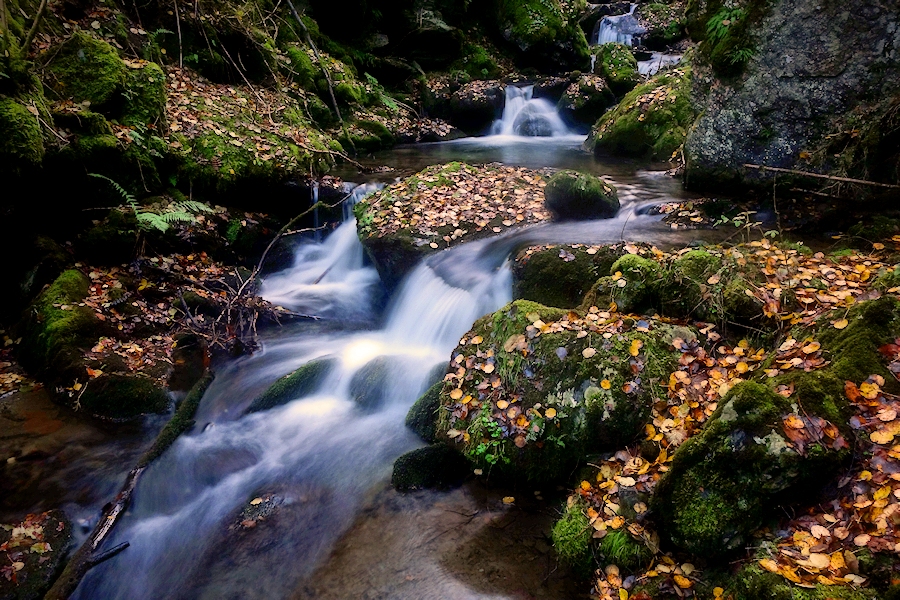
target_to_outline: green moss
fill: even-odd
[[[648,32],[642,37],[642,42],[649,47],[660,48],[670,45],[685,36],[685,24],[683,10],[683,5],[676,4],[651,3],[641,6],[639,13],[647,25]]]
[[[612,217],[619,211],[619,201],[615,187],[599,178],[592,175],[573,171],[560,171],[552,176],[544,189],[545,205],[555,220],[580,220]]]
[[[451,70],[458,70],[464,72],[470,79],[495,79],[501,75],[501,70],[495,57],[484,47],[480,45],[471,43],[465,43],[462,52],[463,57],[451,66]]]
[[[413,404],[408,413],[405,422],[406,426],[419,435],[425,442],[433,443],[436,439],[437,424],[441,395],[444,385],[444,381],[439,381],[432,386]]]
[[[399,457],[394,463],[391,482],[395,489],[402,492],[425,489],[444,489],[461,483],[469,473],[469,463],[457,452],[443,444],[434,444],[407,453]]]
[[[353,124],[354,133],[352,131],[350,136],[353,142],[352,146],[357,148],[357,150],[369,152],[390,147],[394,144],[394,137],[388,129],[382,124],[376,121],[364,120],[360,120]],[[346,136],[341,138],[342,143],[346,142]]]
[[[377,408],[384,403],[385,397],[389,390],[390,377],[394,374],[391,368],[392,362],[390,358],[381,356],[371,361],[359,369],[353,376],[349,385],[349,394],[356,404],[367,411]]]
[[[597,66],[599,73],[606,81],[610,89],[618,95],[625,94],[634,88],[640,80],[637,61],[629,47],[623,44],[612,43],[601,45],[597,51]]]
[[[675,453],[671,467],[658,484],[651,505],[663,534],[675,545],[692,553],[714,559],[744,548],[750,533],[759,527],[781,502],[811,501],[816,493],[839,469],[848,452],[809,447],[804,457],[789,446],[781,435],[783,416],[794,412],[790,402],[762,384],[746,382],[737,385],[720,401],[719,407],[700,434],[688,440]]]
[[[311,91],[315,89],[315,81],[319,77],[321,72],[313,63],[312,59],[307,51],[305,47],[292,46],[287,49],[286,53],[290,61],[289,72],[296,77],[297,82],[305,89]]]
[[[22,103],[14,98],[0,97],[0,173],[16,174],[25,168],[39,166],[44,156],[44,146],[41,126],[36,115],[32,112]]]
[[[616,108],[606,113],[594,126],[586,144],[596,152],[607,152],[667,161],[682,145],[695,116],[695,112],[690,100],[690,86],[691,70],[687,66],[658,74],[626,95]]]
[[[278,380],[251,403],[245,412],[250,413],[268,410],[309,394],[317,389],[334,367],[337,359],[331,358],[320,358],[310,362]]]
[[[126,99],[126,104],[122,120],[123,124],[133,126],[158,123],[164,116],[166,99],[166,82],[165,75],[159,65],[151,62],[138,69],[129,69],[125,80],[124,95]]]
[[[698,319],[718,321],[722,316],[710,314],[715,310],[710,292],[711,284],[708,283],[709,278],[721,271],[723,262],[721,258],[704,250],[693,250],[676,259],[670,266],[660,286],[660,294],[663,313],[670,316],[687,316],[696,315]]]
[[[773,600],[876,600],[883,598],[878,591],[870,589],[856,589],[846,586],[836,586],[817,585],[812,588],[803,588],[792,584],[782,576],[763,570],[755,560],[742,568],[735,576],[730,579],[726,594],[734,594],[735,600],[756,600],[760,599]]]
[[[561,308],[570,308],[578,306],[599,276],[608,272],[613,263],[621,256],[622,252],[617,247],[603,246],[593,254],[589,254],[584,247],[563,247],[550,248],[527,254],[521,252],[513,268],[514,280],[514,297],[532,301],[543,305]]]
[[[93,106],[100,106],[112,100],[115,94],[122,90],[128,76],[128,69],[112,45],[79,31],[62,44],[49,66],[49,70],[53,80],[53,88],[62,98],[71,98],[77,103],[88,101]]]
[[[873,287],[881,291],[885,291],[892,288],[900,286],[900,264],[888,268],[884,272],[880,273],[873,283]]]
[[[585,37],[575,18],[570,18],[563,13],[561,5],[553,0],[500,0],[498,4],[498,23],[503,36],[517,50],[529,59],[530,64],[545,70],[556,70],[565,65],[578,67],[587,64],[589,57],[589,48]]]
[[[610,269],[611,276],[599,279],[585,296],[581,307],[584,311],[593,306],[603,309],[613,303],[617,305],[619,311],[627,313],[640,312],[648,309],[657,303],[656,288],[662,272],[659,263],[633,254],[626,254],[616,261]]]
[[[117,420],[130,419],[144,414],[164,412],[169,407],[169,399],[163,387],[155,380],[139,375],[105,374],[97,378],[90,380],[80,398],[80,407],[89,414]]]
[[[98,331],[99,322],[90,308],[78,305],[89,293],[89,280],[79,270],[66,270],[33,302],[26,315],[23,339],[19,356],[24,366],[33,372],[46,373],[68,377],[80,366],[80,348],[91,345],[99,336]]]
[[[635,570],[649,565],[654,555],[646,545],[636,540],[624,529],[610,530],[600,541],[599,552],[603,557],[606,564],[613,564],[629,570]]]
[[[593,566],[593,556],[591,550],[591,537],[593,530],[586,514],[584,503],[580,501],[576,501],[565,509],[562,517],[554,524],[551,535],[555,551],[561,560],[573,567],[577,573],[584,575],[589,574]]]
[[[148,465],[165,452],[180,435],[190,430],[195,423],[194,416],[205,392],[214,379],[212,373],[207,372],[193,387],[178,407],[172,417],[157,437],[152,447],[138,460],[137,467],[143,467]]]
[[[565,92],[558,102],[557,107],[562,113],[581,123],[593,124],[608,108],[616,103],[615,96],[603,78],[596,75],[581,75],[577,81],[569,85]]]

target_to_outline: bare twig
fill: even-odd
[[[182,34],[180,25],[180,21],[179,8],[177,0],[173,0],[174,4],[176,23],[176,27],[178,36],[179,48],[179,68],[183,68],[183,55]]]
[[[842,182],[851,183],[896,189],[900,189],[900,185],[888,184],[859,179],[848,178],[821,174],[791,169],[763,166],[752,164],[743,164],[744,167],[763,171],[769,171],[792,174],[801,176]]]
[[[27,34],[22,44],[21,51],[23,56],[27,55],[27,54],[39,28],[43,15],[47,5],[47,0],[42,0],[42,1],[34,18],[32,25]]]

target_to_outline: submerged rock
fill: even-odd
[[[619,201],[615,187],[595,176],[574,171],[563,171],[554,175],[548,182],[544,190],[545,204],[554,221],[600,219],[613,217],[619,210]]]
[[[676,451],[671,468],[664,475],[656,487],[651,506],[662,533],[675,545],[699,556],[718,557],[744,548],[751,532],[761,526],[766,518],[774,513],[780,503],[814,500],[816,491],[822,488],[840,468],[849,455],[847,444],[829,440],[826,434],[820,442],[812,442],[802,453],[790,443],[785,433],[783,420],[798,412],[790,401],[763,385],[745,381],[735,386],[721,402],[716,412],[699,435],[688,440]]]
[[[565,477],[587,453],[618,448],[634,440],[648,420],[651,402],[678,359],[670,343],[677,337],[692,338],[692,332],[651,319],[640,320],[624,315],[592,308],[586,317],[520,300],[478,320],[454,352],[440,399],[441,407],[437,437],[459,450],[479,467],[518,481],[545,482]]]
[[[338,359],[331,357],[325,357],[310,361],[291,373],[280,378],[258,397],[254,399],[244,413],[258,412],[280,406],[309,394],[318,389],[324,380],[332,370]]]

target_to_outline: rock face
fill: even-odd
[[[612,91],[617,94],[624,94],[634,88],[640,80],[637,62],[629,47],[619,43],[607,43],[598,47],[595,70],[597,74],[603,77]]]
[[[544,189],[545,205],[555,221],[599,219],[614,217],[620,206],[615,187],[594,176],[573,171],[563,171],[554,175],[549,181]]]
[[[556,72],[586,67],[589,60],[588,45],[584,33],[578,25],[576,14],[566,14],[564,4],[542,0],[501,0],[498,4],[498,23],[501,36],[516,50],[523,62],[544,72]]]
[[[773,4],[758,21],[747,25],[743,38],[725,33],[722,42],[714,44],[709,63],[696,72],[694,92],[702,113],[690,132],[685,145],[686,181],[691,188],[720,187],[741,181],[759,182],[773,176],[741,167],[746,163],[804,170],[816,170],[896,182],[898,177],[896,123],[891,126],[890,107],[896,105],[900,87],[900,6],[892,0],[875,0],[860,6],[804,0],[785,0]],[[720,2],[697,3],[688,11],[689,25],[694,38],[707,27],[707,20],[721,13]],[[743,74],[718,73],[731,62],[739,65],[746,61]],[[747,3],[745,20],[752,18],[755,3]],[[857,136],[840,133],[857,128]]]

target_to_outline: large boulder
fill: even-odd
[[[674,338],[693,339],[692,331],[651,319],[642,320],[592,307],[586,316],[519,300],[477,321],[454,352],[441,394],[437,438],[459,450],[478,467],[517,481],[546,482],[566,477],[585,454],[618,448],[631,442],[645,429],[654,397],[664,394],[663,387],[679,356],[671,344]]]
[[[409,452],[396,459],[393,466],[391,481],[394,488],[402,492],[426,489],[444,489],[461,483],[470,472],[468,461],[459,453],[444,444],[433,444]]]
[[[665,537],[673,544],[695,555],[715,558],[743,549],[754,531],[783,504],[800,500],[813,501],[816,494],[838,471],[849,454],[849,448],[835,425],[804,411],[799,415],[790,401],[762,384],[744,382],[737,385],[726,395],[700,435],[693,437],[678,448],[670,468],[658,483],[651,502],[654,517]],[[792,443],[787,431],[796,423],[803,427],[823,431],[818,440],[802,446]]]
[[[465,85],[450,95],[445,117],[454,126],[472,135],[482,134],[501,115],[505,101],[505,87],[500,81],[485,81],[477,80]]]
[[[646,33],[640,37],[643,45],[652,50],[664,50],[669,46],[685,37],[686,33],[685,28],[684,4],[680,2],[666,3],[653,2],[639,6],[636,12],[641,25],[646,29]]]
[[[618,212],[620,205],[615,187],[595,176],[574,171],[561,171],[551,178],[544,189],[545,205],[555,221],[599,219],[613,217]]]
[[[596,59],[595,72],[605,79],[610,89],[617,95],[625,94],[634,88],[640,80],[637,61],[632,52],[630,47],[620,43],[606,43],[596,48]]]
[[[72,99],[75,103],[88,102],[95,110],[109,107],[111,103],[115,102],[124,87],[129,69],[111,45],[84,32],[78,31],[62,44],[53,55],[49,68],[51,78],[52,88],[60,97]]]
[[[0,174],[16,175],[40,165],[45,151],[41,125],[38,119],[38,105],[33,99],[43,100],[42,96],[0,97]]]
[[[695,115],[690,96],[690,68],[682,67],[660,73],[627,94],[617,107],[601,117],[594,126],[585,145],[596,153],[605,152],[668,161],[682,145]]]
[[[900,55],[897,37],[900,8],[895,1],[882,0],[867,4],[863,12],[835,3],[825,5],[807,0],[787,0],[779,3],[749,2],[727,9],[719,1],[690,3],[687,20],[695,39],[705,39],[695,65],[698,69],[697,101],[701,112],[685,143],[686,181],[691,188],[730,188],[742,181],[762,185],[776,174],[742,167],[746,164],[824,172],[894,183],[898,182],[898,136],[895,117],[900,89]],[[818,185],[815,180],[805,182],[803,188]]]
[[[571,308],[579,305],[587,293],[600,276],[607,274],[613,263],[622,255],[623,251],[617,246],[594,246],[573,245],[569,246],[530,247],[521,250],[516,256],[513,266],[513,288],[514,298],[528,300],[549,306],[561,308]]]

